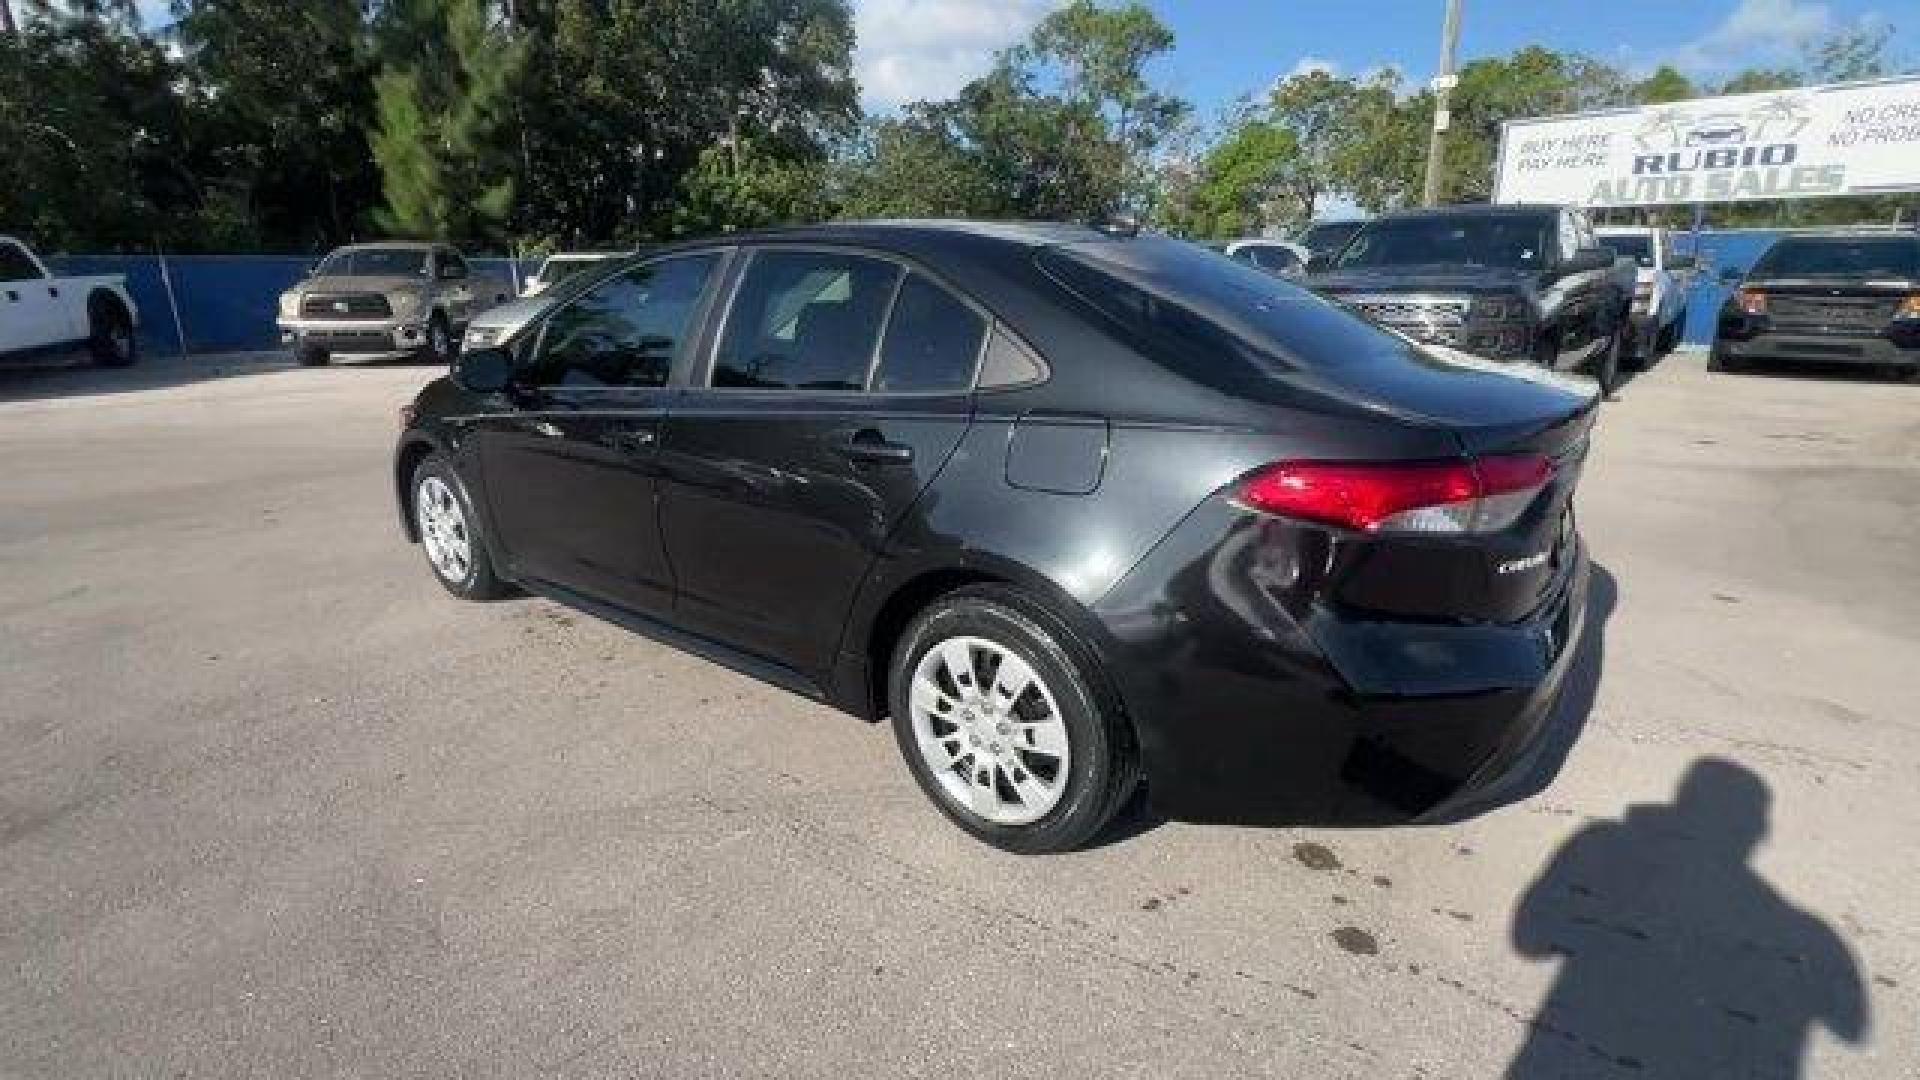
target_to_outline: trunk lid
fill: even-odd
[[[1749,280],[1742,287],[1766,293],[1768,321],[1773,328],[1796,333],[1853,336],[1878,334],[1888,326],[1904,299],[1920,291],[1920,283],[1902,280],[1851,280],[1808,278]]]

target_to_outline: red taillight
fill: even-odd
[[[1751,315],[1764,315],[1767,311],[1767,296],[1765,292],[1760,290],[1743,288],[1736,291],[1735,296],[1736,305],[1745,313]]]
[[[1369,532],[1457,533],[1494,531],[1512,524],[1553,475],[1552,461],[1540,455],[1513,455],[1462,461],[1371,463],[1282,462],[1260,470],[1243,482],[1239,490],[1240,501],[1254,510]]]

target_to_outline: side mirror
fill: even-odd
[[[1563,275],[1588,272],[1608,268],[1614,264],[1615,255],[1612,249],[1604,247],[1591,247],[1578,250],[1574,255],[1560,264],[1560,271]]]
[[[464,389],[477,394],[494,394],[504,392],[511,386],[514,366],[512,357],[505,349],[486,347],[461,352],[452,364],[451,375],[454,382]]]

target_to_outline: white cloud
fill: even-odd
[[[1828,4],[1801,0],[1739,0],[1732,12],[1708,33],[1676,50],[1671,61],[1680,69],[1706,73],[1719,73],[1753,65],[1793,61],[1800,47],[1835,30],[1838,25]]]
[[[1058,0],[855,0],[856,53],[855,70],[868,108],[893,108],[915,100],[948,98],[967,82],[988,70],[995,52],[1021,39]]]

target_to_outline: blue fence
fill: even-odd
[[[275,349],[279,347],[275,316],[278,295],[301,279],[318,259],[307,257],[204,255],[182,256],[130,255],[76,255],[51,258],[53,272],[60,275],[122,274],[141,316],[140,343],[148,354],[177,352],[202,353]],[[475,271],[518,284],[524,266],[509,259],[471,258]]]
[[[278,336],[274,321],[277,296],[303,276],[315,259],[260,256],[168,256],[164,265],[180,315],[176,326],[158,256],[77,256],[53,258],[57,274],[123,274],[141,312],[143,345],[148,351],[175,352],[182,346],[194,353],[278,348]],[[1717,313],[1732,284],[1782,233],[1775,230],[1702,231],[1697,237],[1700,266],[1689,298],[1686,341],[1703,345],[1710,342]],[[530,265],[507,259],[477,258],[469,261],[479,270],[518,283]],[[1682,233],[1679,240],[1683,251],[1692,248],[1694,236]]]

